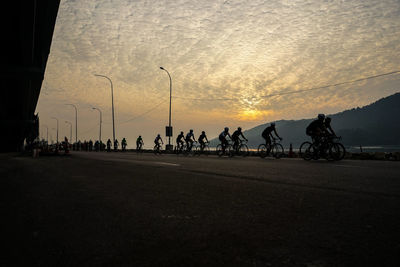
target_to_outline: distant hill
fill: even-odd
[[[385,145],[400,145],[400,92],[396,94],[383,98],[369,105],[360,108],[358,107],[328,116],[332,118],[332,126],[338,136],[342,136],[342,143],[346,145],[362,146]],[[287,148],[291,142],[296,149],[303,141],[310,139],[305,133],[306,126],[314,119],[303,119],[301,120],[284,120],[276,121],[276,125],[278,133],[283,139],[283,145]],[[263,141],[260,133],[271,123],[266,123],[245,131],[244,134],[249,140],[248,146],[255,148]],[[215,144],[219,143],[218,139],[214,139],[211,144]]]

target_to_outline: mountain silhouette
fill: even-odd
[[[337,135],[342,137],[341,142],[347,146],[353,146],[400,145],[400,93],[396,93],[361,108],[358,107],[338,113],[329,115],[332,119],[331,124]],[[293,143],[294,148],[298,148],[302,142],[310,139],[305,133],[305,129],[313,119],[291,120],[285,120],[275,121],[278,133],[283,139],[282,144],[286,147]],[[244,135],[249,139],[248,143],[249,147],[255,148],[264,141],[261,136],[262,131],[271,123],[269,122],[244,131]],[[213,139],[210,145],[215,145],[219,143],[218,139]]]

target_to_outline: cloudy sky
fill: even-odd
[[[178,131],[193,128],[197,134],[204,129],[210,137],[215,137],[225,126],[249,128],[263,123],[281,119],[313,118],[317,113],[334,113],[353,107],[366,105],[378,99],[400,91],[400,74],[394,74],[349,84],[308,91],[304,90],[358,79],[400,70],[400,0],[323,1],[319,0],[200,0],[156,0],[61,0],[44,81],[37,108],[42,124],[48,125],[50,134],[55,141],[55,116],[60,120],[60,136],[69,136],[69,126],[64,121],[75,122],[74,108],[65,104],[72,103],[78,107],[78,139],[97,139],[99,130],[99,113],[90,107],[97,107],[103,111],[103,141],[112,137],[111,102],[110,82],[106,79],[94,76],[95,72],[110,77],[114,87],[116,139],[127,138],[129,147],[133,147],[136,138],[140,133],[149,146],[157,133],[165,134],[165,127],[168,123],[169,95],[169,79],[167,73],[158,67],[163,66],[172,76],[172,121],[175,136]]]

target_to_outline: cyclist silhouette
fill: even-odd
[[[237,127],[239,128],[232,134],[231,138],[234,143],[233,144],[233,148],[236,150],[238,148],[239,144],[239,140],[240,136],[246,140],[247,141],[249,140],[243,135],[241,127]]]
[[[121,142],[121,146],[123,151],[125,151],[126,150],[127,142],[125,138],[123,138]]]
[[[220,140],[223,151],[225,151],[226,146],[228,145],[228,141],[226,139],[227,135],[232,141],[232,138],[230,134],[229,133],[229,128],[227,127],[225,127],[223,133],[222,131],[220,135],[219,136],[219,140]]]
[[[204,138],[207,141],[205,142],[209,142],[206,135],[205,131],[202,131],[201,135],[199,136],[198,141],[200,145],[200,149],[203,150],[205,146]]]
[[[157,147],[160,147],[160,143],[159,143],[161,140],[162,146],[164,144],[162,139],[160,135],[161,134],[158,134],[154,141],[154,142]]]
[[[264,138],[268,149],[267,150],[267,154],[269,153],[270,147],[272,143],[272,139],[275,137],[271,134],[273,133],[277,136],[276,137],[282,140],[282,139],[278,134],[276,130],[276,126],[274,122],[272,122],[269,126],[265,128],[261,135],[262,135],[263,139]]]
[[[185,140],[187,145],[188,150],[190,151],[192,148],[194,140],[195,141],[196,141],[193,133],[193,129],[189,129],[191,130],[187,133]]]
[[[117,151],[119,146],[119,143],[117,139],[115,139],[114,144],[114,150]]]
[[[182,130],[179,135],[178,135],[176,139],[177,147],[178,150],[183,147],[185,138],[184,133]]]
[[[306,134],[312,138],[312,141],[318,145],[320,143],[321,139],[321,138],[324,134],[325,130],[325,125],[324,121],[325,119],[325,115],[323,114],[319,114],[316,120],[312,121],[308,126],[306,129]]]
[[[144,144],[143,140],[141,136],[141,135],[137,138],[136,143],[136,149],[139,150],[141,149]]]
[[[111,150],[111,145],[112,143],[110,139],[108,139],[107,144],[107,151],[110,152]]]

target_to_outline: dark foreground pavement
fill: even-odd
[[[188,158],[165,155],[159,156],[116,153],[75,153],[70,156],[31,158],[0,154],[1,255],[0,266],[400,266],[400,163],[379,161],[307,162],[296,160],[250,159]]]

